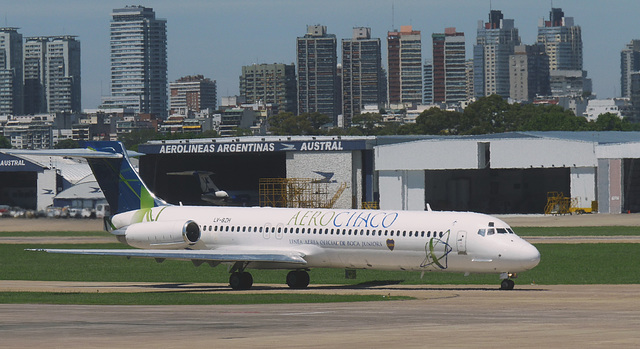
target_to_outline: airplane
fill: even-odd
[[[170,172],[166,174],[169,175],[194,176],[199,179],[200,187],[202,192],[201,196],[201,200],[205,201],[214,205],[225,205],[230,198],[229,194],[225,191],[218,188],[214,183],[210,176],[214,173],[207,171],[181,171],[179,172]]]
[[[121,242],[138,249],[30,249],[51,253],[118,256],[152,258],[159,262],[169,259],[190,261],[196,266],[206,263],[213,267],[222,264],[230,265],[229,285],[235,290],[250,289],[254,281],[248,269],[281,269],[290,270],[286,277],[287,286],[294,289],[306,288],[310,282],[308,271],[313,268],[327,268],[397,270],[424,272],[493,273],[501,275],[500,289],[512,290],[517,273],[533,268],[540,262],[540,253],[535,247],[520,237],[503,221],[488,215],[470,212],[417,211],[296,208],[185,206],[170,205],[151,192],[130,163],[129,154],[119,141],[86,142],[87,149],[35,151],[1,150],[16,155],[26,152],[30,154],[73,156],[86,158],[111,208],[112,216],[105,218],[105,228]]]

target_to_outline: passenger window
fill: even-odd
[[[226,232],[229,232],[230,228],[229,226],[226,226]]]
[[[484,238],[486,231],[485,229],[479,229],[478,231],[478,235],[483,236]]]
[[[403,237],[406,237],[406,233],[408,232],[404,231],[403,232]]]
[[[386,229],[384,232],[384,236],[388,236],[388,232]]]
[[[440,238],[444,237],[443,236],[443,232],[440,232],[439,235]]]

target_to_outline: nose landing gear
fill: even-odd
[[[503,290],[513,290],[515,285],[515,283],[512,278],[517,278],[517,274],[513,273],[502,273],[500,276],[501,280],[502,278],[500,289]]]

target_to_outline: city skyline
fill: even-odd
[[[158,18],[167,19],[168,47],[168,81],[174,81],[183,76],[200,74],[218,82],[218,96],[236,95],[239,91],[238,80],[242,66],[257,63],[294,63],[296,58],[295,52],[296,38],[305,31],[307,25],[322,24],[339,39],[350,38],[354,26],[372,27],[372,37],[384,39],[388,32],[403,25],[411,25],[422,33],[423,60],[432,57],[430,35],[451,26],[465,33],[468,60],[476,37],[475,29],[479,19],[486,22],[490,10],[489,1],[457,0],[444,3],[436,1],[380,1],[373,3],[357,0],[345,3],[331,0],[319,4],[309,1],[200,1],[187,1],[180,4],[164,0],[160,1],[139,1],[134,4],[153,8]],[[65,0],[57,2],[26,1],[4,7],[4,26],[18,27],[24,37],[34,36],[77,35],[82,47],[82,108],[92,108],[100,104],[100,98],[109,94],[109,23],[112,9],[133,4],[117,1],[90,3],[74,0]],[[577,26],[581,26],[584,49],[584,69],[588,71],[598,98],[616,97],[620,95],[620,51],[633,39],[638,38],[634,15],[640,8],[640,3],[624,0],[608,3],[599,1],[555,0],[552,7],[562,8],[566,16],[573,17]],[[502,11],[505,17],[514,19],[523,44],[533,44],[536,38],[539,18],[548,18],[552,3],[521,1],[492,0],[492,8]],[[387,68],[386,43],[383,43],[383,67]]]

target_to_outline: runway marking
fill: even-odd
[[[325,311],[318,311],[314,312],[310,312],[294,313],[283,313],[279,315],[286,316],[290,316],[305,315],[309,315],[326,314],[333,313],[335,312]]]

